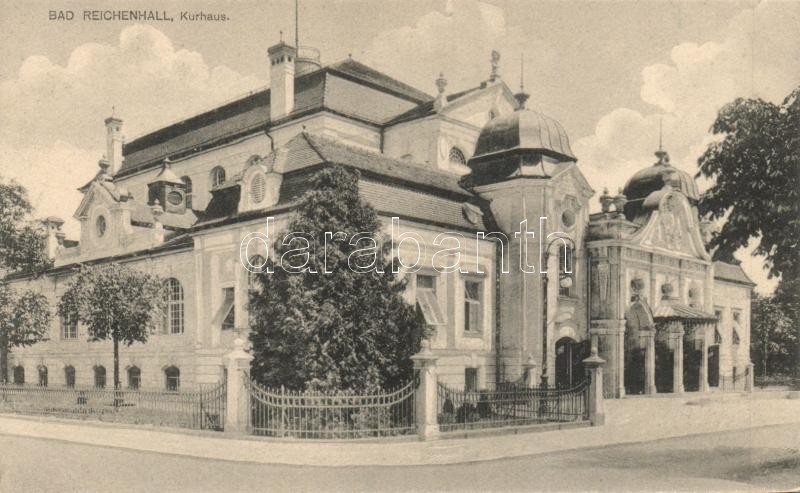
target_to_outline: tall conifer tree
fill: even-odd
[[[274,243],[273,252],[262,272],[255,275],[255,287],[250,297],[251,339],[254,356],[251,373],[256,380],[268,386],[295,389],[372,391],[397,385],[410,378],[412,369],[410,356],[418,351],[425,332],[425,325],[417,311],[402,298],[405,282],[392,273],[390,244],[382,240],[380,221],[374,209],[363,202],[359,195],[357,173],[338,166],[322,170],[314,178],[312,190],[305,194],[286,232],[296,232],[287,243],[282,233]],[[335,234],[328,237],[326,245],[326,231]]]

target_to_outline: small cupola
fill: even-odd
[[[152,206],[158,204],[162,206],[165,212],[183,214],[186,210],[186,184],[171,170],[171,162],[169,158],[165,158],[160,171],[153,181],[148,184],[148,205]]]

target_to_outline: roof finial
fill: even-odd
[[[520,91],[516,94],[514,96],[517,101],[518,105],[517,110],[521,110],[525,109],[526,102],[529,98],[529,94],[525,92],[524,87],[524,55],[521,55],[520,60]]]
[[[295,0],[295,49],[296,47],[299,51],[299,0]]]
[[[663,116],[661,116],[659,120],[659,146],[658,150],[661,151],[663,150],[662,144],[663,134]]]
[[[663,148],[663,115],[659,121],[659,145],[658,149],[655,153],[655,155],[658,159],[657,165],[669,165],[669,156],[667,152]]]
[[[280,42],[283,42],[283,32],[281,29],[279,32]]]
[[[111,117],[114,118],[115,116],[115,105],[112,105]]]
[[[490,82],[494,82],[498,78],[500,78],[498,71],[499,64],[500,58],[500,53],[496,50],[492,50],[491,55],[491,67]]]

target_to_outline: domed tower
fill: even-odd
[[[659,159],[652,166],[639,170],[627,182],[623,190],[623,194],[627,199],[624,210],[627,220],[634,220],[643,213],[642,206],[649,195],[654,192],[663,189],[665,185],[672,184],[684,194],[693,206],[699,201],[700,195],[696,183],[690,174],[672,166],[667,152],[660,148],[654,155]]]
[[[462,182],[488,201],[495,222],[507,240],[503,246],[504,263],[498,298],[500,337],[499,350],[506,381],[525,376],[522,367],[534,362],[537,367],[529,378],[539,379],[542,374],[550,384],[563,383],[558,374],[571,374],[571,369],[557,368],[556,343],[564,338],[577,345],[586,338],[586,318],[582,300],[585,280],[582,265],[581,244],[588,217],[588,200],[593,192],[577,167],[567,133],[558,121],[541,113],[525,108],[528,95],[521,91],[516,97],[518,104],[516,111],[494,117],[481,130],[473,157],[468,162],[470,172]]]

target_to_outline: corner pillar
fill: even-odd
[[[745,366],[745,392],[752,392],[754,389],[754,363],[750,362]]]
[[[226,407],[226,416],[224,428],[225,433],[245,434],[248,428],[250,407],[250,396],[248,388],[249,370],[253,356],[244,350],[244,341],[237,337],[234,341],[234,349],[224,356],[224,363],[227,370]]]
[[[604,424],[605,420],[603,388],[603,367],[606,361],[598,356],[597,348],[591,348],[591,355],[583,361],[584,368],[586,368],[589,384],[588,412],[590,421],[593,426],[599,426]]]
[[[415,393],[415,415],[417,432],[421,440],[435,439],[438,435],[437,407],[438,403],[437,372],[436,362],[438,358],[430,350],[430,342],[423,339],[421,351],[411,357],[414,365],[415,379],[417,386]]]

